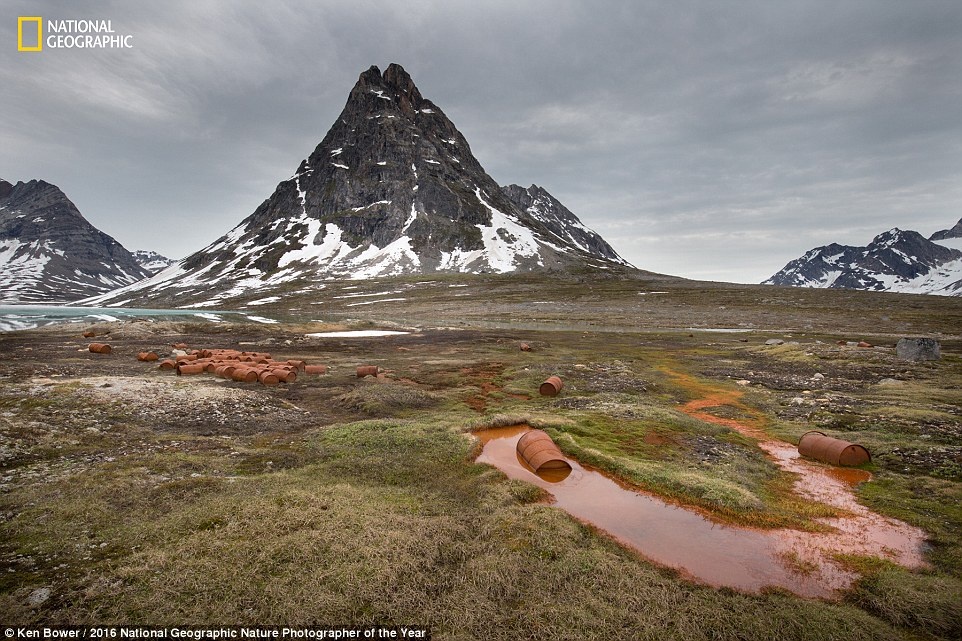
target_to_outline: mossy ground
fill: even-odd
[[[943,361],[920,364],[898,362],[892,349],[855,349],[834,344],[855,332],[855,320],[842,337],[827,332],[819,313],[836,314],[838,306],[804,293],[815,329],[775,333],[799,345],[763,346],[771,331],[730,334],[626,325],[639,288],[615,280],[561,301],[571,309],[532,307],[527,276],[510,293],[491,281],[492,313],[484,322],[455,321],[449,278],[391,318],[403,324],[434,306],[437,324],[457,327],[375,339],[305,338],[307,332],[371,324],[343,319],[329,324],[293,319],[281,326],[114,323],[109,358],[84,352],[77,328],[63,327],[0,336],[0,436],[3,479],[0,497],[0,608],[10,623],[264,624],[405,623],[430,626],[435,638],[828,639],[958,638],[962,563],[962,478],[956,473],[962,441],[962,361],[951,339],[943,342]],[[705,410],[722,418],[748,421],[770,436],[794,442],[808,428],[864,443],[873,453],[872,480],[856,489],[866,506],[923,527],[930,536],[929,571],[913,572],[868,558],[845,559],[865,577],[837,603],[808,600],[777,591],[751,595],[699,585],[655,566],[544,502],[544,492],[473,461],[472,428],[526,422],[548,430],[568,454],[719,520],[760,527],[816,528],[829,509],[794,495],[791,477],[762,454],[752,438],[682,412],[685,403],[710,391],[730,400]],[[137,351],[182,341],[197,347],[239,347],[329,365],[329,374],[269,389],[203,377],[179,379],[133,359]],[[885,316],[918,328],[943,328],[946,302],[888,310],[890,298],[854,296],[865,319]],[[717,292],[673,290],[672,303],[724,306],[720,326],[757,296],[722,287]],[[735,322],[757,322],[797,304],[796,293],[769,288],[772,309]],[[558,398],[539,397],[538,384],[554,373],[566,383]],[[606,305],[615,331],[590,330],[595,306]],[[357,379],[354,367],[379,364],[382,378]],[[526,308],[523,330],[497,314]],[[894,342],[867,329],[862,337],[882,346]],[[29,595],[49,587],[51,598],[36,604]]]

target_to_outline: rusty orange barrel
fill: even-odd
[[[358,378],[362,378],[370,375],[376,377],[378,373],[378,366],[358,366],[356,370],[356,374]]]
[[[192,375],[204,373],[204,365],[198,364],[188,363],[190,364],[181,364],[177,366],[176,370],[179,375]]]
[[[231,375],[232,380],[242,382],[252,383],[258,381],[258,374],[253,368],[236,368]]]
[[[81,335],[85,338],[92,338],[96,336],[96,335],[95,331],[91,330],[86,331]]]
[[[531,430],[523,435],[519,440],[516,448],[518,456],[535,471],[557,469],[571,469],[570,465],[566,460],[560,450],[547,433],[541,430]]]
[[[111,346],[109,344],[97,343],[92,343],[88,345],[88,350],[93,353],[102,354],[110,354],[112,350]]]
[[[157,361],[159,357],[155,352],[140,352],[137,356],[137,360],[144,362],[150,362]]]
[[[869,462],[871,458],[870,454],[865,447],[842,440],[830,437],[819,431],[809,431],[802,435],[798,445],[798,451],[803,456],[834,465],[847,466],[856,466]]]
[[[287,365],[295,366],[294,367],[299,370],[303,370],[306,365],[305,361],[301,360],[290,359],[286,361]]]
[[[305,365],[303,369],[306,374],[322,375],[327,373],[327,366],[323,365]]]
[[[188,349],[188,345],[184,343],[174,343],[176,344],[172,344],[172,347],[176,349],[180,349],[184,350]]]
[[[176,369],[177,365],[175,361],[171,359],[165,359],[159,363],[159,369],[166,370],[171,370]]]
[[[520,346],[520,350],[526,352],[532,351],[531,350],[531,348],[529,344],[525,343],[521,343]]]
[[[556,376],[552,376],[540,385],[539,391],[542,396],[555,396],[560,392],[563,387],[563,384],[560,378]]]
[[[281,382],[287,383],[291,383],[295,382],[297,378],[297,374],[294,370],[276,369],[272,369],[271,372],[278,377]]]
[[[265,370],[260,373],[258,377],[259,382],[265,385],[277,385],[280,381],[279,377],[273,372],[269,370]]]

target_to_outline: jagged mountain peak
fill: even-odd
[[[546,192],[537,194],[543,202],[553,201],[552,210],[536,214],[521,206],[485,172],[462,134],[442,110],[424,96],[401,65],[392,64],[382,73],[375,65],[360,74],[343,109],[321,142],[253,213],[223,237],[130,291],[144,291],[145,303],[163,298],[165,304],[178,304],[204,296],[205,302],[226,300],[252,289],[269,289],[291,281],[339,278],[367,278],[411,273],[528,271],[544,269],[603,268],[628,265],[612,249]]]
[[[422,106],[424,99],[410,76],[401,65],[392,62],[382,74],[377,66],[372,66],[360,75],[356,84],[350,93],[349,102],[359,102],[379,108],[385,106],[376,102],[380,100],[393,100],[399,110],[409,115],[416,113]]]

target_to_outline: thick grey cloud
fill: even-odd
[[[11,43],[0,49],[0,177],[10,180],[41,178],[60,185],[92,222],[130,248],[150,248],[179,258],[207,244],[252,212],[319,142],[338,114],[358,74],[373,64],[400,63],[464,133],[482,164],[500,183],[541,184],[640,268],[698,278],[758,282],[813,246],[835,241],[860,245],[894,225],[927,233],[952,225],[962,214],[962,4],[950,1],[774,2],[535,2],[373,1],[273,2],[212,1],[118,2],[5,2],[0,13],[0,40],[16,42],[16,16],[110,19],[118,32],[133,34],[133,50],[18,52]]]

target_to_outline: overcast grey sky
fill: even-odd
[[[96,2],[3,0],[0,20],[0,177],[12,181],[40,178],[59,185],[89,220],[132,250],[146,247],[179,259],[216,239],[253,211],[320,141],[339,113],[360,72],[397,61],[411,74],[422,94],[440,106],[466,137],[476,157],[498,183],[544,186],[637,267],[699,279],[759,282],[811,247],[834,242],[865,245],[876,234],[896,226],[928,235],[962,218],[962,2],[955,0],[780,1],[404,1],[323,0],[294,2],[176,0]],[[17,16],[111,20],[115,31],[132,35],[133,49],[16,51]]]

